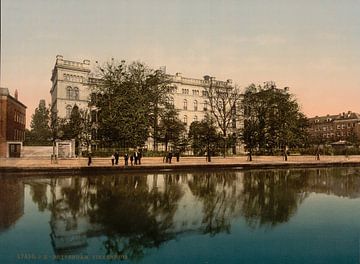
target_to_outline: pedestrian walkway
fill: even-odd
[[[284,161],[282,156],[254,156],[252,161],[247,161],[247,156],[233,156],[224,158],[222,157],[212,157],[211,162],[207,162],[205,157],[181,157],[179,163],[173,158],[171,164],[163,162],[163,157],[145,157],[141,159],[141,165],[134,165],[133,167],[159,166],[164,167],[194,165],[202,165],[202,166],[211,164],[216,165],[227,165],[264,164],[282,164],[286,165],[297,164],[314,164],[349,163],[360,163],[360,155],[355,156],[321,156],[320,161],[316,160],[314,156],[289,156],[288,161]],[[8,167],[27,168],[72,168],[87,167],[87,158],[59,159],[57,161],[53,161],[49,158],[11,158],[7,159],[0,159],[0,168]],[[111,160],[110,158],[101,158],[93,157],[91,167],[112,167]],[[124,160],[120,158],[118,166],[114,165],[113,167],[124,167]]]

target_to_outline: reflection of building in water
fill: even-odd
[[[0,231],[4,230],[8,228],[18,220],[24,213],[24,186],[22,182],[14,179],[8,180],[2,179],[0,186]]]
[[[241,206],[241,197],[243,190],[243,172],[238,171],[231,176],[220,173],[214,173],[208,174],[204,173],[196,176],[191,173],[183,173],[178,175],[174,174],[170,175],[160,174],[156,174],[148,178],[148,185],[150,189],[156,187],[159,192],[167,194],[170,182],[173,185],[178,185],[181,190],[181,196],[176,202],[176,209],[172,218],[172,225],[165,231],[170,234],[181,235],[185,235],[189,233],[212,233],[215,229],[223,231],[230,225],[230,220],[240,215]],[[157,214],[157,221],[162,222],[167,214]],[[174,181],[169,182],[169,179]]]
[[[360,183],[359,170],[352,168],[337,168],[330,168],[328,169],[320,169],[312,171],[308,179],[307,186],[307,191],[309,192],[329,194],[338,196],[342,197],[355,198],[360,198]]]
[[[234,209],[233,203],[239,204],[238,198],[242,191],[242,177],[237,177],[235,181],[226,182],[225,178],[208,177],[204,181],[202,176],[194,178],[193,174],[152,174],[154,175],[142,176],[135,175],[116,177],[78,178],[80,177],[52,179],[50,190],[51,197],[50,202],[51,218],[50,222],[52,243],[56,254],[69,254],[82,251],[87,247],[89,237],[105,235],[109,230],[125,240],[134,236],[145,236],[145,239],[156,239],[156,235],[148,237],[148,231],[144,226],[155,225],[158,233],[167,237],[171,237],[193,233],[202,233],[221,222],[228,223],[235,215],[239,208]],[[117,215],[119,220],[111,214],[113,210],[121,213]],[[109,214],[105,216],[99,215],[104,213]]]
[[[95,191],[84,186],[88,183],[85,178],[75,178],[57,179],[53,179],[51,185],[51,211],[52,211],[50,223],[51,229],[51,237],[55,253],[70,253],[75,251],[79,248],[87,246],[87,238],[98,233],[101,229],[98,225],[90,223],[88,213],[87,214],[88,201],[86,197]]]

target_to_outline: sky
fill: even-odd
[[[167,73],[174,74],[179,71],[184,77],[201,78],[205,75],[215,76],[219,80],[232,79],[242,90],[251,83],[262,84],[267,81],[274,81],[279,88],[287,86],[297,99],[303,112],[309,117],[351,111],[360,113],[360,0],[177,0],[102,0],[1,0],[1,87],[8,87],[12,95],[17,88],[20,100],[27,106],[27,128],[40,99],[45,99],[50,104],[51,72],[55,63],[56,55],[61,54],[67,60],[82,61],[88,58],[93,66],[96,60],[103,63],[112,59],[143,62],[153,68],[166,66]]]

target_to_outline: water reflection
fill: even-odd
[[[154,174],[55,178],[38,180],[25,180],[26,185],[30,188],[30,196],[40,212],[50,212],[51,241],[56,254],[72,254],[82,252],[87,248],[88,240],[93,237],[105,237],[102,246],[104,253],[109,255],[120,254],[134,260],[143,258],[147,250],[160,247],[163,243],[183,235],[194,233],[214,236],[220,233],[231,233],[232,221],[243,217],[249,228],[255,229],[261,227],[271,228],[289,221],[310,193],[322,193],[351,198],[360,197],[360,173],[359,168],[334,169],[300,170],[275,170],[175,173]],[[24,189],[22,181],[8,180],[2,182],[0,196],[0,228],[7,228],[24,213]]]
[[[0,185],[0,233],[4,231],[13,225],[24,213],[24,186],[22,182],[14,179],[2,179]]]

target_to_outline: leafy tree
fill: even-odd
[[[61,126],[62,136],[61,134],[60,138],[65,139],[75,139],[75,145],[77,154],[81,156],[81,151],[83,147],[87,147],[86,148],[88,152],[91,144],[91,134],[92,124],[91,120],[90,115],[87,109],[80,109],[76,104],[72,110],[69,120],[66,120]]]
[[[245,91],[243,102],[244,125],[242,137],[247,148],[252,155],[254,148],[262,152],[272,154],[279,150],[284,150],[288,147],[297,147],[302,146],[306,143],[307,134],[306,130],[307,126],[307,120],[305,116],[301,111],[296,99],[289,93],[287,88],[279,90],[273,82],[269,82],[261,86],[250,85]]]
[[[167,104],[165,108],[161,113],[160,115],[160,119],[158,139],[159,142],[163,142],[165,145],[165,151],[169,150],[168,149],[168,144],[171,143],[174,147],[174,145],[178,145],[181,139],[182,135],[186,132],[186,128],[184,123],[178,118],[178,110],[177,110],[171,105]]]
[[[99,68],[101,79],[101,83],[93,89],[98,96],[95,106],[99,109],[98,116],[98,135],[101,140],[109,145],[125,143],[126,145],[131,147],[142,146],[150,135],[156,139],[158,132],[158,120],[161,107],[166,100],[168,82],[164,73],[160,70],[154,71],[138,61],[128,65],[123,60],[120,64],[113,61]]]
[[[46,106],[45,100],[40,100],[38,107],[35,109],[35,113],[32,116],[31,124],[30,125],[31,130],[26,131],[26,140],[25,144],[32,145],[51,145],[51,141],[50,118],[50,110]]]
[[[239,90],[236,86],[232,86],[229,81],[225,83],[216,81],[213,77],[209,77],[209,85],[205,87],[207,96],[209,101],[210,109],[211,114],[214,119],[217,126],[221,130],[224,146],[223,156],[225,157],[227,149],[228,136],[233,134],[234,128],[236,131],[236,122],[238,121],[240,112],[238,108],[241,98],[241,94]]]
[[[193,150],[196,155],[202,155],[206,152],[208,153],[212,153],[216,152],[219,146],[220,140],[221,142],[221,137],[217,131],[216,127],[213,121],[209,115],[206,115],[202,121],[196,121],[192,122],[189,129],[189,133],[188,137],[191,142],[191,146]]]

